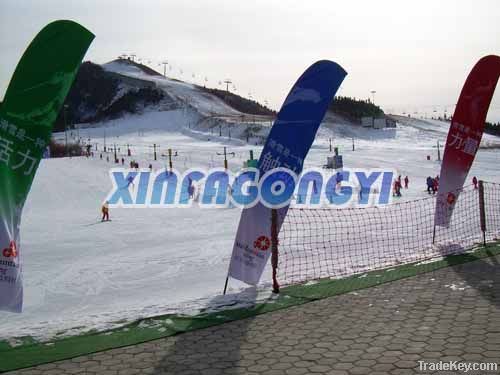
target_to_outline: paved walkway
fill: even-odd
[[[328,374],[333,375],[378,374],[423,374],[432,372],[419,371],[418,361],[435,362],[439,361],[494,362],[499,364],[497,371],[468,373],[500,374],[500,256],[437,271],[363,290],[256,317],[133,346],[80,357],[10,373],[15,374],[73,374],[80,373],[106,375],[111,374],[256,374],[277,375]],[[438,374],[456,374],[460,372],[452,371]]]

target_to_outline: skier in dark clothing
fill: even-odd
[[[428,175],[426,182],[427,186],[427,190],[428,194],[431,194],[433,189],[433,179],[429,176]]]
[[[131,184],[132,186],[133,187],[135,186],[133,182],[134,181],[134,177],[130,176],[127,179],[128,183],[127,184],[127,189]]]
[[[192,182],[191,178],[188,178],[188,193],[190,198],[193,198],[194,196],[194,190],[195,190],[193,185]]]
[[[343,180],[343,174],[339,172],[337,172],[336,175],[336,184],[339,185],[340,185],[340,184]]]
[[[473,186],[474,184],[474,189],[478,189],[478,181],[475,175],[472,180]]]
[[[404,188],[407,189],[408,189],[409,181],[409,180],[408,176],[405,176],[404,183]]]

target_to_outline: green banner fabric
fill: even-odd
[[[23,302],[22,269],[19,228],[21,220],[22,209],[41,158],[49,143],[53,125],[76,75],[82,60],[95,35],[76,22],[62,20],[51,23],[42,29],[30,44],[19,62],[6,92],[0,111],[0,311],[21,312]]]

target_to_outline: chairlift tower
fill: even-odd
[[[168,62],[167,61],[163,61],[161,64],[162,64],[164,68],[164,72],[163,74],[165,78],[166,76],[166,67],[168,64]]]

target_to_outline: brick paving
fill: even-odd
[[[431,372],[419,371],[418,361],[435,362],[439,361],[494,362],[499,363],[499,370],[483,374],[500,374],[500,255],[432,272],[366,289],[251,318],[132,346],[103,352],[8,373],[13,374],[96,374],[100,375],[129,374],[251,374],[284,375],[320,374],[339,375],[426,374]],[[438,374],[457,374],[453,371]]]

